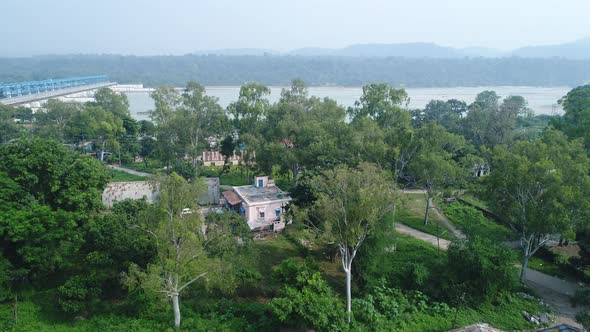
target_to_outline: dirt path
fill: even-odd
[[[463,233],[452,224],[434,203],[433,204],[432,209],[433,207],[434,212],[442,223],[459,239],[465,239],[466,237]]]
[[[582,326],[575,322],[575,314],[583,310],[583,308],[573,308],[570,302],[570,297],[580,287],[575,283],[559,279],[531,269],[527,269],[527,279],[525,283],[529,288],[533,290],[538,297],[548,304],[558,313],[557,318],[557,323],[566,323],[581,328]],[[395,228],[398,232],[432,244],[435,247],[440,245],[440,249],[447,250],[451,242],[444,239],[438,239],[433,235],[425,233],[402,224],[396,224]]]

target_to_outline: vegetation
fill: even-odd
[[[521,312],[539,313],[548,310],[521,296],[515,260],[553,274],[564,273],[581,281],[590,276],[590,198],[590,181],[585,137],[586,87],[573,90],[563,102],[569,116],[550,120],[556,128],[526,130],[546,125],[550,119],[531,117],[524,99],[514,95],[501,100],[493,91],[483,91],[471,105],[455,100],[430,102],[424,110],[408,111],[406,91],[383,84],[367,84],[359,101],[347,110],[332,100],[309,97],[304,82],[295,79],[274,105],[267,100],[268,88],[256,82],[243,85],[239,98],[225,110],[198,83],[191,82],[181,91],[163,86],[152,94],[157,105],[148,122],[131,119],[126,98],[107,89],[100,89],[94,102],[84,104],[49,101],[44,112],[34,114],[25,108],[0,107],[0,325],[11,331],[170,330],[202,331],[221,330],[267,331],[288,327],[333,331],[379,330],[414,331],[441,331],[482,321],[506,330],[532,329]],[[254,236],[240,215],[228,211],[202,216],[195,202],[203,187],[202,176],[219,176],[223,185],[251,184],[254,175],[269,175],[294,198],[286,210],[292,222],[283,233]],[[150,174],[160,194],[154,203],[131,199],[116,203],[111,210],[104,209],[100,197],[109,180],[138,178],[110,170],[103,164],[115,161]],[[500,221],[488,219],[479,209],[457,202],[445,204],[437,200],[465,187],[485,200],[475,202],[495,213]],[[396,221],[452,241],[447,251],[395,232]],[[542,245],[552,239],[562,244],[575,239],[581,250],[578,258],[551,257],[541,265],[537,260],[548,255]],[[222,151],[225,159],[234,154],[241,156],[239,166],[206,168],[198,158],[205,151]],[[437,216],[427,216],[435,198],[450,220],[468,237],[459,241],[443,227]],[[504,246],[505,240],[523,242],[521,256]],[[416,194],[402,194],[400,187],[423,188]],[[492,173],[480,179],[473,175],[489,168]],[[585,292],[575,298],[585,302]]]
[[[125,182],[140,181],[144,181],[147,179],[144,177],[140,176],[121,171],[115,170],[111,170],[110,172],[112,176],[111,181],[114,182]]]
[[[46,78],[45,73],[51,72],[56,77],[87,76],[102,73],[121,84],[142,82],[150,87],[169,86],[183,86],[187,81],[195,80],[205,85],[240,85],[244,82],[259,82],[265,85],[286,86],[293,77],[299,77],[313,85],[358,86],[376,81],[395,86],[443,87],[454,86],[575,86],[586,83],[589,76],[588,60],[571,60],[559,58],[536,59],[515,57],[501,58],[483,58],[479,57],[442,59],[390,57],[375,58],[371,57],[301,56],[266,56],[192,55],[178,56],[60,55],[15,58],[4,58],[0,60],[0,75],[4,82],[13,82],[37,80],[41,77]]]

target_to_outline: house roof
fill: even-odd
[[[271,186],[262,187],[258,188],[253,185],[248,185],[246,186],[233,187],[234,191],[248,204],[253,204],[266,202],[279,201],[289,201],[292,199],[277,187],[273,185]]]
[[[236,195],[237,194],[233,191],[225,191],[222,193],[225,198],[230,205],[236,205],[242,202],[242,199]]]

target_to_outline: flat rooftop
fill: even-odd
[[[275,186],[270,186],[258,188],[253,185],[234,187],[233,188],[241,197],[247,203],[252,204],[270,201],[290,200],[291,198],[277,187]]]

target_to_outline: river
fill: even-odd
[[[556,102],[572,88],[565,87],[486,86],[488,87],[463,87],[441,88],[407,88],[406,90],[410,98],[410,109],[422,108],[431,100],[441,100],[456,99],[471,103],[479,92],[486,90],[493,90],[502,98],[512,95],[520,95],[528,101],[529,108],[536,114],[562,114],[562,109]],[[309,96],[326,97],[336,100],[340,104],[346,107],[353,106],[355,101],[359,99],[362,94],[362,87],[308,87]],[[130,110],[136,119],[146,119],[148,111],[154,108],[154,104],[149,95],[149,91],[146,89],[138,92],[126,92],[130,103]],[[235,86],[223,87],[206,87],[206,94],[219,98],[219,104],[224,108],[237,99],[240,87]],[[272,104],[280,98],[281,87],[270,87],[271,93],[268,98]]]

